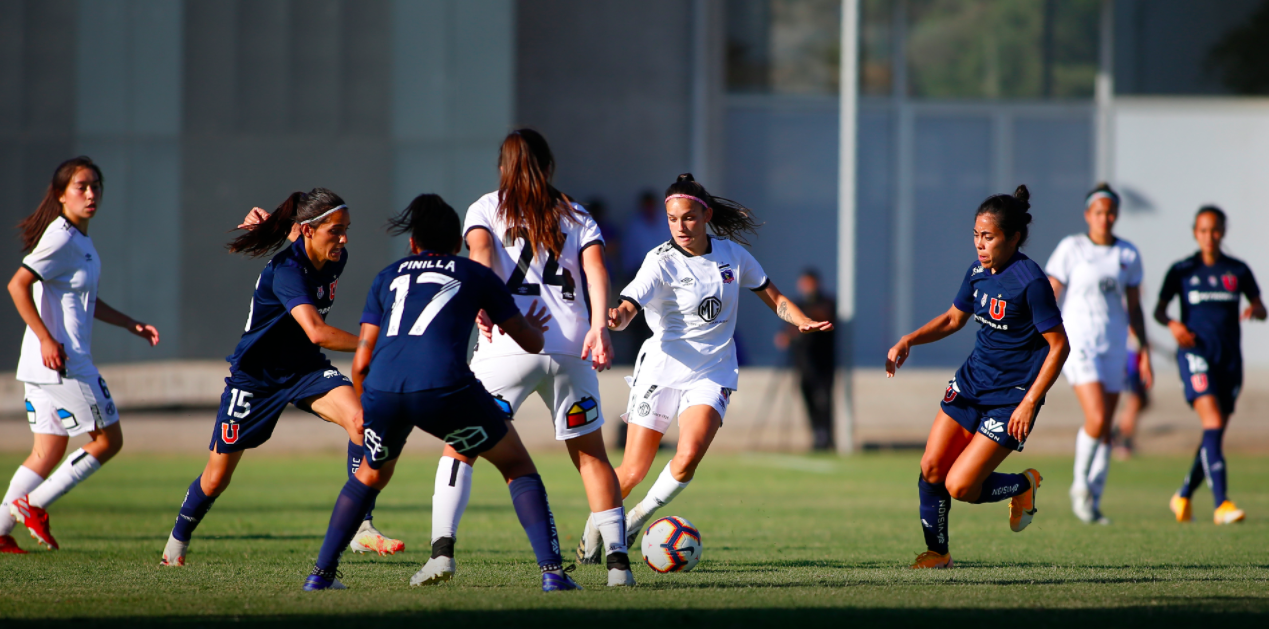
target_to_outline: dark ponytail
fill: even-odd
[[[735,241],[746,245],[750,244],[742,234],[746,232],[756,235],[756,230],[760,224],[755,221],[752,210],[737,202],[724,198],[711,196],[702,185],[695,181],[692,173],[685,173],[678,176],[677,180],[667,188],[665,195],[667,199],[672,195],[686,195],[704,202],[714,212],[708,224],[717,236]]]
[[[976,218],[984,214],[991,214],[996,222],[997,226],[1002,230],[1007,238],[1012,238],[1014,234],[1021,234],[1017,246],[1020,250],[1028,239],[1029,225],[1032,221],[1032,216],[1028,211],[1030,207],[1029,201],[1030,195],[1025,185],[1019,185],[1013,195],[998,194],[987,198],[979,207],[976,213]]]
[[[17,226],[20,232],[23,253],[27,253],[33,250],[49,225],[62,214],[62,204],[60,199],[78,171],[86,168],[95,171],[100,186],[104,187],[104,178],[99,167],[88,156],[80,156],[61,162],[55,170],[45,194],[37,209],[21,221]]]
[[[416,246],[423,250],[449,254],[458,251],[462,243],[461,223],[455,210],[437,194],[423,194],[418,196],[403,210],[388,221],[388,232],[392,235],[409,234]]]
[[[288,196],[267,219],[257,225],[246,233],[238,236],[225,246],[231,253],[244,253],[252,257],[260,257],[271,253],[287,240],[293,224],[313,219],[345,203],[338,195],[326,188],[315,188],[307,193],[297,191]],[[316,228],[330,219],[326,218],[312,226]]]

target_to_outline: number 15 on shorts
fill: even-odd
[[[231,398],[228,410],[228,414],[233,417],[239,419],[244,419],[250,414],[251,406],[249,399],[253,397],[253,393],[236,389],[231,389]]]

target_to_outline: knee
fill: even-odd
[[[685,482],[691,479],[694,475],[695,470],[704,454],[703,449],[693,445],[689,445],[679,450],[674,458],[676,465],[671,468],[676,467],[683,473],[683,478],[677,480],[681,482]]]
[[[921,464],[921,475],[924,480],[929,483],[936,484],[943,483],[946,478],[946,471],[938,461],[930,457],[923,457]]]
[[[977,488],[965,479],[954,476],[945,480],[945,486],[950,496],[954,499],[960,501],[967,501],[974,497],[974,493]]]
[[[205,471],[201,477],[200,486],[206,496],[214,498],[218,496],[225,491],[230,483],[231,475],[218,470],[214,471]]]
[[[623,489],[627,489],[632,488],[640,484],[645,478],[647,473],[647,469],[638,469],[634,466],[622,466],[615,470],[620,484]]]
[[[385,468],[377,470],[372,468],[368,465],[362,465],[357,471],[356,476],[359,481],[369,487],[379,490],[384,489],[392,477],[392,470]]]

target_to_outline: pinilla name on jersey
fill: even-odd
[[[398,273],[407,270],[431,269],[444,270],[454,272],[455,268],[453,259],[446,261],[426,259],[424,260],[407,260],[402,262],[398,268]]]

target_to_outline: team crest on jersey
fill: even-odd
[[[232,422],[225,422],[221,424],[221,433],[222,441],[226,444],[234,444],[239,440],[240,430],[240,424]]]
[[[980,301],[980,306],[985,306],[988,298],[986,294],[983,294]]]
[[[725,284],[729,284],[735,281],[734,273],[729,264],[720,264],[719,269],[722,280]]]
[[[593,422],[599,418],[598,405],[592,397],[584,397],[569,408],[566,415],[566,424],[568,428],[577,428]]]
[[[332,300],[335,298],[337,283],[338,285],[338,280],[336,280],[331,282],[328,291],[329,298]]]
[[[713,322],[721,312],[722,308],[722,303],[717,297],[711,296],[703,300],[697,309],[697,315],[706,322]]]
[[[990,309],[989,313],[992,319],[996,320],[1000,320],[1004,318],[1006,311],[1006,301],[993,298],[990,301]]]
[[[322,299],[324,297],[325,291],[323,286],[318,286],[316,290],[316,294],[318,299]]]
[[[1230,273],[1222,275],[1221,280],[1226,290],[1232,292],[1236,292],[1238,285],[1237,277]]]

